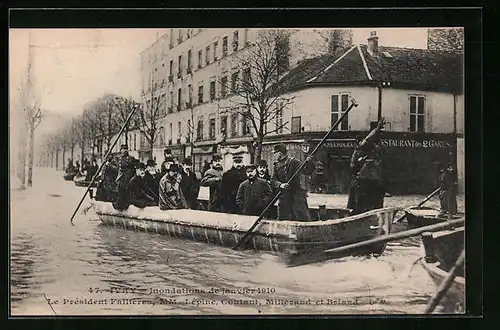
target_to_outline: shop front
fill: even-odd
[[[217,152],[215,145],[207,145],[205,146],[193,147],[191,151],[191,155],[193,163],[193,168],[195,172],[199,173],[199,175],[203,175],[203,168],[206,160],[210,165],[212,160],[213,155]]]
[[[436,186],[436,181],[440,173],[440,167],[447,162],[451,162],[455,165],[456,160],[453,158],[454,138],[453,134],[384,132],[382,141],[384,169],[388,192],[392,194],[429,194]],[[323,181],[322,190],[327,193],[347,193],[351,178],[350,159],[356,145],[356,137],[366,136],[369,132],[339,132],[326,141],[313,156],[316,166],[322,170],[317,173],[322,173],[322,180],[315,180],[315,173],[309,177],[309,191],[317,191],[317,185]],[[302,161],[316,146],[321,140],[320,135],[308,138],[286,141],[282,141],[291,155]],[[265,144],[262,158],[267,160],[272,172],[272,151],[273,145],[281,141],[274,141]]]
[[[241,154],[243,157],[243,164],[250,164],[252,161],[252,156],[249,148],[247,144],[238,144],[236,145],[229,145],[221,146],[219,152],[223,158],[222,165],[225,171],[231,168],[233,163],[233,155],[237,154]]]

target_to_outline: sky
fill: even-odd
[[[31,34],[31,43],[35,46],[33,52],[33,73],[36,95],[40,98],[42,108],[59,115],[69,118],[82,112],[84,105],[108,92],[115,93],[121,96],[139,98],[141,80],[140,71],[140,52],[146,48],[156,40],[157,34],[164,34],[169,29],[32,29]],[[371,31],[377,31],[380,46],[395,46],[413,48],[427,48],[427,29],[421,28],[353,28],[353,43],[365,43]],[[9,36],[10,53],[9,57],[11,105],[14,109],[19,98],[18,90],[26,74],[28,55],[29,32],[25,29],[11,29]]]

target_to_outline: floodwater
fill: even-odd
[[[277,257],[268,254],[248,251],[234,251],[226,248],[152,234],[102,226],[96,214],[90,209],[86,214],[82,211],[90,205],[87,199],[74,219],[75,226],[71,226],[70,218],[85,190],[63,180],[62,173],[51,169],[35,169],[34,187],[26,190],[11,189],[11,241],[10,298],[12,315],[127,315],[226,314],[401,314],[422,313],[429,299],[438,288],[419,263],[415,263],[419,257],[419,237],[390,243],[381,257],[350,257],[292,268],[285,267]],[[410,206],[416,204],[426,196],[386,197],[386,205]],[[436,197],[425,205],[436,206]],[[463,206],[463,198],[459,198],[459,204]]]

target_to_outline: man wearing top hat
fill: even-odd
[[[245,167],[247,179],[241,183],[238,189],[236,197],[236,203],[239,209],[239,214],[259,216],[273,197],[273,193],[270,185],[266,180],[259,177],[257,171],[257,166],[252,164]]]
[[[223,173],[223,169],[221,164],[222,158],[219,154],[213,155],[211,168],[206,171],[203,176],[201,180],[201,186],[209,187],[209,198],[208,209],[209,211],[218,212],[222,211],[220,191],[220,187],[222,179]]]
[[[222,211],[226,213],[239,213],[239,209],[236,201],[236,197],[240,184],[247,179],[246,175],[246,171],[243,164],[243,157],[241,153],[233,154],[233,164],[231,168],[223,174],[221,182],[220,190],[220,194],[222,207]]]
[[[182,209],[187,207],[185,199],[179,184],[180,183],[178,179],[180,170],[179,166],[176,164],[171,164],[168,169],[167,173],[161,178],[159,185],[159,207],[161,210],[178,209]]]
[[[156,170],[156,162],[152,159],[148,159],[147,163],[146,164],[146,169],[144,177],[144,180],[147,186],[152,193],[152,194],[157,204],[159,200],[159,182],[161,178],[159,173]]]
[[[159,204],[155,198],[156,193],[151,190],[144,179],[146,167],[144,163],[138,161],[134,163],[135,174],[129,183],[130,199],[130,204],[131,204],[139,208],[143,208],[149,206],[156,206]]]
[[[188,209],[198,209],[198,198],[200,187],[200,183],[197,177],[192,168],[192,161],[190,157],[188,157],[183,160],[182,164],[181,175],[180,187],[186,201]]]
[[[289,184],[288,182],[293,174],[297,171],[301,164],[299,160],[288,155],[286,146],[281,143],[274,146],[273,150],[273,154],[275,161],[273,175],[271,179],[272,185],[276,191],[280,190],[281,192],[279,199],[278,212],[278,220],[310,221],[310,216],[307,201],[307,190],[305,180],[305,175],[311,175],[314,169],[314,165],[309,155],[306,160],[306,165],[294,178]]]

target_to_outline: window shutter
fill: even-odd
[[[421,97],[420,101],[423,102],[423,109],[425,116],[424,115],[425,121],[424,125],[425,129],[425,132],[433,133],[433,127],[432,116],[433,118],[433,115],[431,106],[430,108],[427,102],[427,98],[423,97]]]
[[[338,119],[339,117],[338,111],[339,107],[339,102],[338,95],[332,95],[331,98],[331,126],[333,126]]]

